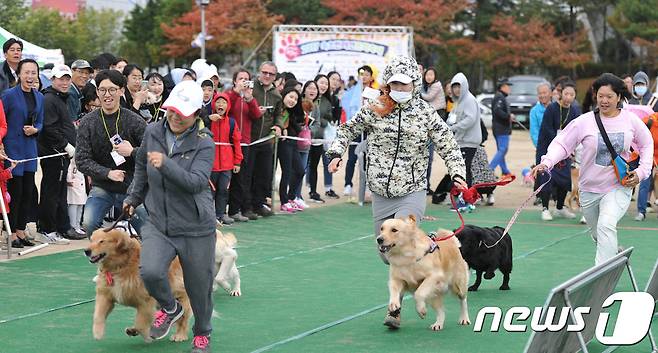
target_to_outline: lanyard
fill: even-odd
[[[560,108],[560,129],[563,129],[564,127],[565,122],[568,121],[569,117],[570,109],[571,106],[570,105],[567,109],[567,116],[562,121],[562,113],[563,109],[562,105],[558,103]]]
[[[103,124],[109,140],[111,141],[112,139],[109,133],[109,132],[104,116],[102,108],[100,112],[100,113]],[[118,112],[117,118],[115,124],[115,134],[118,134],[118,126],[120,118],[120,113],[121,109],[119,109]]]

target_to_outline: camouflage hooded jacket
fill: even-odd
[[[402,73],[412,77],[414,86],[413,97],[409,102],[397,105],[391,113],[381,117],[365,104],[350,121],[339,127],[336,139],[327,152],[327,156],[332,159],[341,157],[351,141],[362,132],[368,132],[368,143],[366,173],[368,186],[372,192],[388,198],[404,196],[417,191],[424,191],[427,185],[426,177],[429,155],[429,141],[434,142],[435,149],[445,162],[452,177],[465,175],[465,164],[458,145],[449,128],[432,107],[420,97],[421,79],[417,64],[413,58],[406,56],[397,56],[392,59],[382,74],[381,82],[385,83],[393,74]]]

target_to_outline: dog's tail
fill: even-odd
[[[223,236],[224,240],[229,247],[234,247],[237,243],[237,239],[233,233],[225,233],[227,234],[223,234]]]
[[[456,249],[459,253],[459,249],[461,246],[461,244],[455,235],[444,240],[437,242],[440,249]],[[437,238],[441,239],[449,236],[454,233],[449,230],[443,229],[437,229]]]

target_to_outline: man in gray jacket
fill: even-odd
[[[466,165],[466,181],[469,186],[472,185],[472,178],[471,165],[477,148],[482,142],[482,132],[480,124],[480,113],[479,106],[476,99],[469,90],[469,85],[466,76],[460,72],[455,75],[451,81],[451,89],[453,97],[455,101],[455,106],[450,113],[447,122],[459,146]]]
[[[140,232],[143,240],[140,264],[140,273],[148,293],[157,300],[161,308],[155,315],[150,334],[153,339],[160,339],[166,337],[172,325],[183,316],[183,307],[173,296],[167,277],[168,269],[173,259],[178,256],[182,266],[185,285],[195,319],[192,353],[208,352],[211,330],[211,317],[213,308],[212,286],[216,236],[214,203],[209,183],[209,179],[215,155],[215,146],[209,131],[203,128],[198,114],[203,102],[203,90],[193,81],[183,81],[174,88],[162,107],[167,110],[167,119],[148,125],[140,148],[135,158],[135,174],[129,195],[124,202],[124,210],[130,213],[143,202],[149,215]]]

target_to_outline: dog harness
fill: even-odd
[[[434,241],[434,236],[435,238],[436,234],[435,232],[432,232],[428,234],[428,237],[432,240],[429,247],[422,256],[417,259],[416,262],[418,262],[424,258],[427,255],[436,251],[437,250],[439,250],[439,248],[438,244]]]

